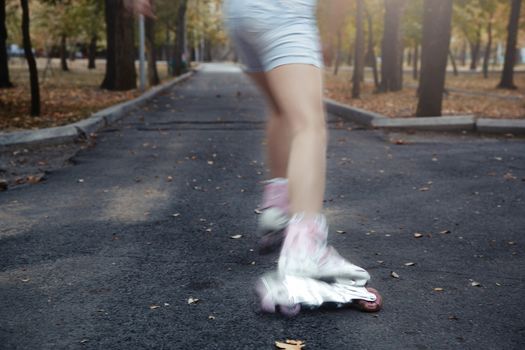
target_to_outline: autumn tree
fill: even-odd
[[[106,39],[107,43],[106,72],[100,88],[111,90],[128,90],[137,88],[137,78],[135,66],[134,26],[134,20],[132,14],[127,10],[123,0],[105,0]]]
[[[23,45],[26,59],[28,64],[30,76],[31,98],[31,116],[40,116],[40,94],[39,87],[38,74],[35,57],[34,57],[32,49],[30,31],[30,18],[29,11],[28,0],[21,0],[22,16],[22,25]]]
[[[8,64],[7,46],[6,43],[8,36],[6,25],[6,0],[0,0],[0,88],[7,88],[14,87],[10,80]]]
[[[404,24],[403,28],[405,41],[410,53],[410,63],[412,66],[412,75],[414,80],[418,79],[419,72],[420,52],[422,29],[423,7],[423,0],[410,0],[409,4],[407,7],[404,19]]]
[[[514,82],[514,68],[516,60],[517,44],[518,32],[521,7],[521,0],[512,0],[512,5],[509,18],[508,27],[508,32],[504,67],[502,73],[501,80],[497,88],[513,89],[517,88]]]
[[[186,52],[186,20],[187,0],[178,0],[177,12],[176,33],[175,46],[173,60],[173,75],[176,76],[181,75],[186,70],[184,59]]]
[[[402,60],[403,56],[402,41],[401,18],[406,4],[406,0],[385,0],[384,31],[382,43],[382,49],[381,82],[379,92],[398,91],[402,89]]]
[[[149,85],[152,86],[159,85],[160,81],[157,69],[157,64],[155,44],[155,18],[145,17],[145,29],[146,49],[146,53],[148,68],[148,75]],[[152,1],[152,7],[154,11],[154,4],[153,0]]]
[[[378,28],[378,24],[374,25],[374,13],[379,12],[377,11],[378,5],[378,1],[378,0],[365,2],[365,10],[367,22],[367,48],[365,58],[366,65],[372,68],[374,83],[375,88],[378,89],[380,84],[378,73],[377,59],[376,52],[376,40]]]
[[[419,117],[432,116],[440,116],[442,111],[442,104],[445,81],[447,63],[447,59],[450,43],[451,32],[452,0],[425,0],[424,8],[421,71],[419,85],[419,97],[416,115]]]
[[[363,27],[364,5],[363,0],[356,0],[357,4],[355,15],[356,34],[355,37],[355,53],[352,90],[352,98],[360,98],[360,84],[363,77],[364,71],[364,38]]]

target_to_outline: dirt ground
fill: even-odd
[[[60,69],[58,59],[52,59],[51,65],[47,66],[47,60],[38,58],[38,63],[42,112],[40,117],[30,117],[29,112],[30,108],[29,79],[25,61],[20,58],[13,58],[10,63],[10,71],[11,79],[16,88],[1,90],[0,99],[0,131],[13,131],[23,129],[43,128],[64,125],[84,119],[92,113],[110,106],[137,97],[141,93],[137,90],[119,92],[103,90],[99,87],[104,78],[105,66],[105,60],[97,60],[95,70],[87,70],[87,60],[81,59],[68,62],[70,71],[65,72]],[[161,80],[169,79],[166,63],[158,62],[158,69]]]
[[[443,108],[443,115],[458,116],[473,115],[477,117],[494,118],[525,119],[525,73],[519,73],[515,74],[515,84],[519,86],[517,90],[504,90],[495,88],[499,81],[499,73],[491,73],[488,79],[484,79],[481,73],[474,74],[467,72],[463,72],[457,77],[450,73],[447,77],[446,88],[449,89],[444,97]],[[352,80],[352,70],[344,66],[335,77],[331,68],[325,71],[325,92],[327,96],[337,101],[394,118],[413,117],[417,108],[417,81],[413,80],[409,72],[405,73],[404,80],[405,87],[401,92],[385,93],[381,94],[375,93],[371,72],[366,72],[365,82],[362,87],[361,99],[351,99]],[[455,89],[466,90],[468,94],[458,93]]]

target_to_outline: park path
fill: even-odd
[[[255,223],[264,172],[263,156],[264,108],[260,97],[235,66],[207,65],[191,79],[154,100],[98,135],[96,146],[77,153],[73,166],[50,173],[46,182],[0,193],[0,349],[273,349],[273,341],[291,338],[306,340],[308,349],[439,349],[452,348],[517,349],[525,342],[524,298],[525,264],[523,231],[525,227],[525,143],[523,139],[479,138],[471,135],[417,134],[388,134],[378,130],[366,130],[331,117],[326,211],[330,224],[330,240],[344,256],[369,270],[373,284],[385,297],[385,310],[374,315],[348,310],[326,310],[304,313],[293,319],[258,313],[252,287],[256,277],[275,267],[276,256],[259,256],[256,252]],[[390,139],[404,138],[404,144],[393,143]],[[189,298],[200,299],[189,305]]]

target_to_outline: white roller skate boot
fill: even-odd
[[[283,178],[276,178],[271,180],[265,181],[265,185],[263,195],[263,202],[260,208],[261,212],[258,218],[258,223],[257,234],[259,238],[259,253],[264,254],[277,249],[282,243],[284,236],[284,230],[286,229],[289,219],[288,212],[289,208],[288,195],[288,180]]]
[[[281,312],[286,315],[292,315],[298,313],[302,305],[311,308],[320,306],[326,303],[334,303],[338,306],[351,305],[363,311],[375,312],[379,310],[382,304],[382,298],[376,290],[365,287],[370,278],[368,272],[342,258],[333,247],[326,245],[328,229],[324,215],[318,215],[314,218],[308,218],[301,214],[296,214],[290,221],[285,234],[285,239],[279,260],[278,271],[264,275],[258,283],[257,288],[263,311],[274,312],[278,305]]]

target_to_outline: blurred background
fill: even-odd
[[[435,115],[473,115],[494,118],[525,118],[525,32],[521,0],[318,0],[318,18],[325,62],[325,88],[327,97],[394,118]],[[139,20],[125,9],[125,0],[0,0],[0,131],[58,126],[79,120],[104,107],[138,96]],[[156,19],[145,18],[145,45],[147,64],[147,86],[151,87],[183,73],[202,62],[237,60],[222,23],[222,0],[153,0]],[[443,100],[436,102],[440,107],[422,105],[421,101],[430,102],[433,88]],[[344,11],[332,11],[336,3]],[[445,91],[439,90],[443,78]]]

